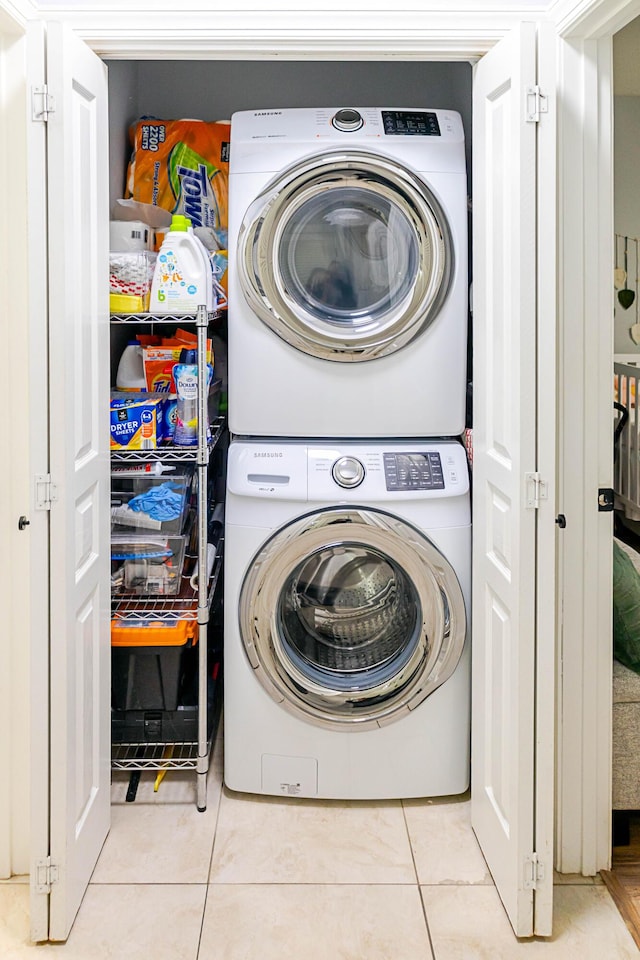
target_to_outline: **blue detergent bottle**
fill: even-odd
[[[196,446],[198,442],[198,376],[197,351],[193,349],[183,349],[180,354],[179,362],[173,366],[173,375],[176,386],[177,401],[176,412],[176,423],[173,443],[177,446]],[[207,364],[207,380],[206,389],[208,389],[213,376],[213,369],[211,364]],[[208,430],[208,423],[204,426]]]

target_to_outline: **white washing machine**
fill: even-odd
[[[349,442],[235,441],[229,448],[225,546],[225,784],[233,790],[260,794],[347,799],[407,798],[455,794],[466,791],[469,780],[470,688],[467,616],[470,587],[471,537],[468,473],[464,448],[456,441],[364,443]]]
[[[229,180],[229,427],[238,436],[332,437],[457,436],[465,429],[467,309],[467,189],[463,125],[459,114],[448,110],[316,108],[238,112],[232,116]]]

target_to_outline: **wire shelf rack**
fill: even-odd
[[[179,619],[193,621],[198,619],[198,591],[191,586],[189,576],[183,576],[179,595],[164,598],[155,596],[112,596],[111,618],[133,626],[139,626],[173,622]],[[222,559],[224,538],[220,537],[217,546],[216,558],[208,586],[207,606],[210,607],[222,569]]]
[[[111,763],[112,769],[133,770],[159,770],[182,769],[196,769],[198,761],[198,742],[181,742],[175,743],[165,742],[147,743],[121,743],[112,745]],[[206,757],[210,752],[212,741],[208,741]]]
[[[197,623],[198,659],[196,719],[197,735],[193,742],[158,742],[112,743],[112,768],[132,770],[130,791],[135,798],[136,771],[147,770],[191,769],[196,771],[197,810],[206,810],[206,775],[212,742],[209,732],[208,675],[208,632],[209,614],[222,568],[222,535],[218,541],[216,561],[207,584],[203,575],[208,553],[207,541],[209,504],[208,499],[208,475],[210,454],[224,433],[227,424],[224,417],[211,417],[210,439],[205,435],[204,424],[212,410],[208,410],[209,398],[201,387],[198,391],[198,424],[197,447],[183,449],[168,445],[152,450],[133,451],[128,449],[112,452],[111,463],[127,464],[161,460],[169,463],[196,462],[198,477],[196,515],[197,544],[201,575],[194,591],[188,576],[194,564],[188,564],[178,596],[167,597],[114,594],[112,601],[112,623],[141,627],[190,620]],[[204,305],[199,305],[195,315],[111,314],[111,324],[172,325],[195,322],[197,329],[198,384],[204,384],[206,380],[207,327],[213,322],[224,319],[225,311],[208,312]],[[183,728],[183,735],[191,731]]]
[[[120,313],[110,314],[110,322],[116,324],[129,324],[133,323],[142,324],[171,324],[192,323],[196,321],[196,314],[183,315],[161,315],[141,312],[139,313]],[[221,319],[225,316],[225,311],[219,310],[208,312],[207,316],[208,322],[213,322]]]
[[[168,444],[149,450],[133,450],[129,449],[117,450],[112,450],[110,456],[111,462],[124,463],[135,463],[157,461],[172,463],[197,462],[198,451],[196,447],[178,447]],[[215,448],[225,428],[226,420],[224,416],[217,416],[210,424],[211,439],[208,444],[209,453]]]

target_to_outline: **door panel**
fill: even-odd
[[[473,642],[472,823],[516,935],[529,937],[534,931],[534,900],[531,857],[534,851],[536,621],[536,516],[533,485],[526,479],[536,468],[536,124],[525,120],[526,90],[536,79],[536,33],[534,24],[522,24],[482,59],[476,70],[474,93],[474,487]]]
[[[538,28],[538,83],[547,96],[547,112],[537,129],[537,334],[538,356],[544,359],[537,368],[537,469],[546,482],[546,499],[541,499],[537,519],[536,673],[536,742],[535,775],[536,783],[535,850],[541,862],[550,865],[554,862],[556,724],[556,685],[553,681],[557,654],[556,641],[560,621],[556,596],[556,540],[560,535],[555,521],[557,512],[556,471],[557,418],[556,377],[551,373],[557,369],[556,345],[557,335],[557,187],[556,83],[557,39],[553,25],[545,23]],[[549,937],[552,932],[553,900],[553,872],[549,866],[544,878],[537,883],[534,901],[534,934]]]
[[[109,827],[110,772],[109,497],[108,411],[108,309],[106,277],[108,236],[107,105],[106,67],[84,44],[59,24],[47,25],[48,85],[56,105],[48,123],[49,317],[51,474],[59,495],[51,510],[52,593],[51,605],[51,858],[58,866],[58,882],[51,887],[49,939],[66,939]]]
[[[30,908],[30,936],[33,941],[47,940],[49,930],[49,897],[40,891],[37,881],[37,864],[46,860],[50,849],[49,818],[49,682],[50,630],[48,592],[51,568],[49,554],[49,511],[35,509],[36,490],[30,490],[30,558],[29,581],[30,605],[29,625],[30,695],[29,711],[30,721],[30,863],[31,885]],[[42,265],[47,261],[46,224],[46,123],[32,120],[27,116],[27,189],[29,334],[35,343],[46,343],[48,329],[46,275]],[[29,394],[30,476],[33,483],[33,474],[47,474],[49,467],[48,430],[43,429],[43,412],[48,406],[48,359],[45,351],[31,350],[29,358]],[[45,33],[43,23],[31,22],[27,31],[27,97],[34,88],[41,88],[45,81]]]

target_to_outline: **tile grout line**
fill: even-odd
[[[215,821],[213,827],[213,833],[210,856],[207,871],[205,895],[195,960],[199,958],[201,949],[205,918],[211,884],[210,877],[215,848],[217,832],[223,798],[224,786],[224,770],[222,773],[217,807]],[[212,756],[215,749],[215,742],[212,749]]]
[[[406,814],[406,808],[403,800],[401,800],[401,808],[406,831],[415,874],[417,891],[425,924],[427,935],[432,956],[432,960],[436,960],[435,952],[426,911],[426,907],[421,893],[420,884],[416,861]]]
[[[412,843],[411,842],[411,836],[406,815],[406,811],[403,799],[400,802],[403,819],[411,856],[415,877],[416,883],[419,889],[420,882]]]

